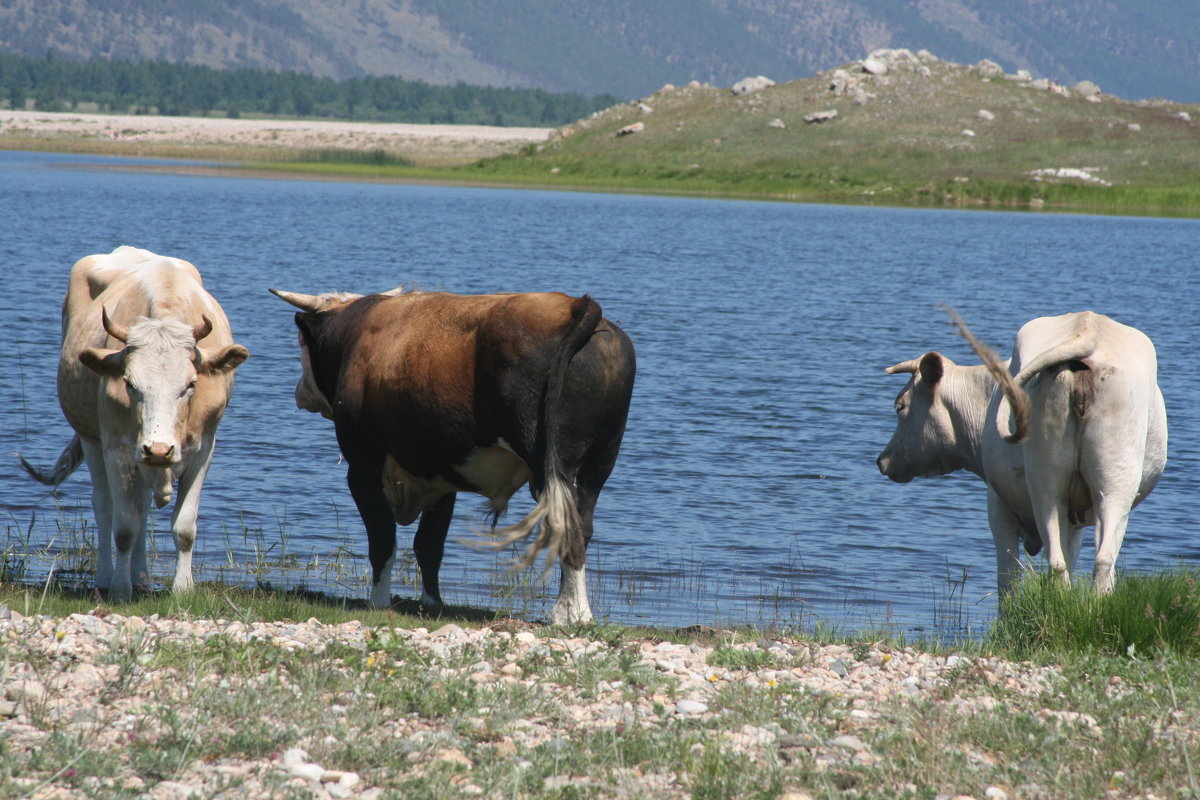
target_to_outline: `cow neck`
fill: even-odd
[[[948,370],[939,388],[944,393],[946,405],[950,412],[955,432],[956,449],[963,468],[984,479],[982,445],[988,407],[997,382],[982,364]]]

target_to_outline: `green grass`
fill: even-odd
[[[992,638],[954,650],[964,656],[934,689],[877,698],[824,690],[806,680],[773,680],[783,670],[822,672],[833,652],[847,669],[882,669],[904,643],[836,639],[836,650],[821,650],[828,642],[742,630],[716,644],[705,639],[709,714],[673,715],[670,707],[685,694],[680,677],[658,670],[647,657],[662,640],[690,641],[676,632],[591,625],[563,631],[456,609],[439,621],[395,611],[376,611],[318,596],[203,586],[187,596],[153,595],[107,610],[129,616],[272,622],[316,618],[332,624],[360,621],[362,634],[296,649],[267,636],[240,640],[229,627],[194,639],[140,633],[104,639],[93,661],[105,677],[97,709],[67,715],[56,704],[56,677],[78,669],[70,637],[55,642],[56,623],[39,622],[40,637],[0,632],[0,687],[9,685],[14,670],[37,676],[48,688],[46,699],[29,707],[24,729],[1,720],[0,798],[28,797],[39,785],[104,798],[138,797],[162,783],[229,768],[218,781],[229,797],[259,791],[278,797],[311,796],[275,767],[245,772],[245,764],[274,764],[287,748],[304,747],[313,762],[357,773],[386,797],[675,798],[775,798],[800,790],[814,798],[980,796],[993,785],[1016,797],[1088,798],[1110,796],[1200,798],[1200,654],[1186,648],[1186,608],[1195,609],[1195,574],[1179,570],[1155,576],[1122,576],[1110,601],[1035,575],[1013,596]],[[1045,639],[1034,647],[1010,620],[1074,618],[1073,627],[1107,629],[1101,600],[1131,618],[1138,605],[1153,634],[1130,652],[1104,633]],[[93,609],[93,598],[56,590],[0,585],[0,602],[21,613],[61,618]],[[502,631],[532,631],[541,638],[530,646],[494,632],[447,647],[411,639],[402,628],[436,628],[447,622]],[[639,712],[608,724],[584,723],[576,708],[607,701]],[[850,733],[867,746],[863,757],[829,759],[829,742]],[[761,736],[763,745],[734,745],[737,736]],[[1024,652],[1052,669],[1014,660]],[[1163,632],[1181,620],[1177,640]],[[929,653],[937,661],[947,652],[943,645]],[[493,679],[502,669],[516,679]]]
[[[1001,612],[986,640],[990,647],[1019,658],[1070,653],[1136,657],[1169,656],[1190,659],[1200,658],[1200,576],[1195,571],[1180,568],[1153,575],[1122,575],[1111,595],[1098,595],[1082,582],[1067,585],[1053,575],[1029,575],[1002,603]]]

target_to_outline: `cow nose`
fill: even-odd
[[[885,455],[881,454],[877,459],[877,466],[882,475],[887,475],[887,471],[890,460]]]
[[[170,463],[174,456],[176,446],[162,442],[153,442],[142,445],[143,453],[143,460],[149,464],[163,464]]]

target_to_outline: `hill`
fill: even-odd
[[[847,62],[877,48],[928,49],[965,64],[989,57],[1011,72],[1021,69],[1066,84],[1089,78],[1124,99],[1163,97],[1186,102],[1200,102],[1200,15],[1185,13],[1175,0],[809,0],[655,0],[532,0],[501,4],[484,0],[9,0],[0,5],[0,50],[41,57],[50,49],[80,59],[173,60],[214,67],[288,70],[335,78],[385,74],[434,83],[509,86],[627,97],[643,96],[665,83],[704,82],[727,86],[747,75],[765,74],[781,82],[809,76],[830,64]]]
[[[693,83],[683,87],[666,86],[651,96],[599,112],[516,155],[483,162],[472,168],[478,175],[518,175],[543,182],[653,191],[730,194],[788,199],[890,204],[957,204],[1150,213],[1200,213],[1200,108],[1162,101],[1127,102],[1103,93],[1089,81],[1069,86],[1006,72],[990,61],[966,66],[902,49],[875,51],[869,58],[805,79],[771,86],[744,81],[730,89]]]

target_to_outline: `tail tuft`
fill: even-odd
[[[82,462],[84,458],[82,444],[79,436],[75,435],[65,449],[61,453],[54,466],[49,472],[43,472],[35,467],[18,453],[17,456],[26,472],[34,479],[43,484],[56,487],[66,480]]]

